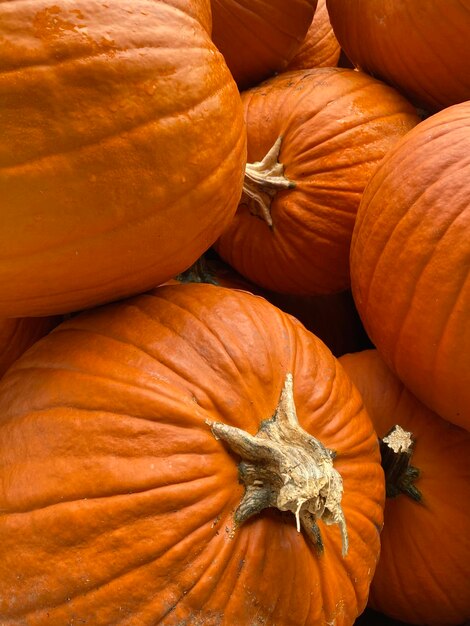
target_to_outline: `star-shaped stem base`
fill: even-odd
[[[333,466],[334,452],[328,449],[318,440],[303,429],[299,424],[294,403],[292,374],[287,374],[278,405],[273,417],[262,422],[258,433],[254,436],[241,429],[217,422],[208,422],[215,437],[226,442],[232,451],[241,457],[239,475],[245,487],[245,493],[235,513],[235,524],[239,525],[265,508],[275,507],[282,511],[291,511],[295,515],[298,532],[303,529],[321,552],[323,547],[318,520],[328,525],[337,524],[341,531],[343,557],[348,553],[348,537],[345,519],[341,506],[343,490],[342,478]]]
[[[387,497],[395,497],[401,494],[406,495],[416,502],[422,502],[422,495],[419,489],[414,484],[420,475],[419,469],[411,465],[411,460],[415,442],[413,436],[410,432],[406,431],[399,425],[395,425],[380,441],[380,448],[382,460],[382,465],[385,475]]]

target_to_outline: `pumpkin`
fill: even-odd
[[[3,480],[0,484],[0,615],[7,624],[64,624],[93,616],[94,626],[122,623],[250,626],[257,623],[297,626],[350,625],[364,607],[378,555],[383,509],[384,486],[377,440],[358,393],[329,349],[303,326],[262,299],[245,292],[204,284],[163,286],[147,294],[80,314],[63,323],[16,362],[0,384],[0,454]]]
[[[223,54],[228,66],[241,90],[251,87],[285,68],[302,44],[313,18],[318,0],[291,0],[287,3],[283,0],[212,0],[213,29],[212,34],[213,40]]]
[[[386,365],[376,349],[343,356],[340,361],[359,390],[378,434],[387,445],[382,445],[388,496],[385,507],[381,554],[371,587],[369,602],[370,606],[397,619],[414,624],[439,625],[462,624],[470,619],[470,597],[468,585],[470,576],[470,433],[441,419],[412,395]],[[387,435],[396,423],[407,433],[400,438]]]
[[[470,47],[467,42],[470,29],[470,0],[429,0],[418,2],[404,0],[327,0],[327,8],[336,37],[349,58],[360,69],[386,81],[399,89],[416,103],[432,111],[438,110],[470,99]]]
[[[241,193],[246,141],[239,93],[223,59],[210,40],[210,0],[179,0],[100,3],[83,0],[74,3],[27,0],[20,3],[0,3],[0,138],[0,315],[7,317],[46,315],[77,310],[152,288],[190,265],[218,236],[233,215]]]
[[[215,248],[222,258],[248,279],[264,288],[283,293],[306,295],[329,294],[348,289],[350,285],[349,262],[350,243],[357,210],[363,190],[378,164],[393,144],[420,121],[414,108],[393,89],[366,75],[349,69],[328,68],[283,73],[242,94],[248,135],[248,155],[243,196],[234,219],[215,244]]]
[[[332,28],[326,6],[326,0],[319,0],[315,14],[306,36],[299,50],[287,66],[286,70],[308,69],[316,67],[332,67],[337,65],[339,60],[341,50]]]
[[[469,102],[450,107],[426,119],[401,140],[386,156],[367,186],[358,213],[351,249],[351,272],[352,288],[357,308],[369,336],[389,366],[417,397],[438,415],[470,430],[470,324],[470,283],[469,279],[470,255],[470,136],[468,129],[470,106]]]
[[[47,317],[43,318],[0,318],[0,378],[14,361],[32,345],[56,326],[62,319],[58,317]]]

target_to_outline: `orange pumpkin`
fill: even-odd
[[[243,115],[238,91],[221,55],[210,40],[210,0],[136,0],[131,3],[99,3],[83,0],[74,3],[27,0],[20,3],[0,2],[0,221],[0,315],[20,317],[73,311],[149,289],[188,267],[217,237],[230,220],[240,198],[246,154]]]
[[[332,67],[337,65],[339,60],[341,50],[332,28],[326,6],[326,0],[319,0],[315,14],[306,36],[300,48],[288,65],[286,69],[288,70],[307,69],[317,67]]]
[[[317,4],[317,0],[253,0],[211,0],[213,21],[212,39],[224,56],[228,66],[240,89],[251,87],[285,68],[302,44],[313,18]]]
[[[244,292],[203,284],[164,286],[148,294],[82,314],[66,321],[15,363],[0,383],[0,456],[3,466],[0,488],[0,615],[7,624],[66,624],[93,616],[94,626],[126,623],[251,626],[256,618],[259,623],[295,626],[351,625],[364,607],[378,556],[384,489],[377,439],[357,391],[329,350],[299,323],[262,299]]]
[[[470,568],[470,433],[463,430],[439,418],[415,398],[394,375],[375,350],[342,356],[340,361],[361,393],[367,410],[380,437],[384,437],[396,423],[413,436],[414,443],[408,435],[388,440],[388,446],[383,445],[387,491],[394,495],[386,500],[383,530],[381,536],[381,555],[371,587],[369,603],[372,607],[404,622],[439,626],[465,623],[470,617],[470,597],[469,590]],[[401,447],[401,451],[394,453],[389,446]]]
[[[360,316],[371,339],[389,366],[417,397],[439,415],[470,430],[470,283],[469,279],[470,257],[470,136],[469,129],[470,105],[469,101],[444,110],[423,121],[389,152],[367,186],[358,213],[351,249],[351,272],[353,293]]]
[[[44,336],[60,322],[61,318],[57,317],[47,317],[43,318],[0,318],[0,378],[14,361],[38,340]]]
[[[349,262],[350,243],[357,209],[364,189],[379,162],[394,143],[420,121],[414,108],[393,89],[362,73],[347,69],[330,68],[316,69],[284,73],[242,94],[248,135],[248,159],[243,196],[234,219],[216,243],[215,248],[222,258],[248,279],[265,288],[284,293],[311,295],[329,294],[347,289],[350,285]]]
[[[427,0],[423,1],[391,0],[327,0],[327,6],[334,32],[341,46],[353,63],[361,69],[395,86],[415,102],[432,111],[444,108],[470,99],[470,46],[468,40],[470,29],[470,0]]]

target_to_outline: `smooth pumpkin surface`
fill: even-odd
[[[411,464],[420,470],[420,476],[415,483],[422,495],[422,503],[415,502],[404,494],[386,500],[383,530],[381,536],[381,555],[371,587],[369,602],[370,606],[397,619],[414,624],[444,625],[466,623],[470,618],[470,597],[468,590],[470,573],[470,434],[438,417],[411,394],[386,365],[376,350],[369,350],[364,352],[342,356],[340,361],[359,390],[379,436],[383,438],[396,423],[413,434],[415,441]]]
[[[366,188],[358,213],[351,249],[351,281],[356,305],[367,332],[387,363],[413,393],[436,413],[460,426],[470,429],[470,286],[470,135],[468,131],[470,102],[452,106],[423,121],[389,152]]]
[[[468,39],[470,28],[470,0],[327,0],[327,6],[336,37],[351,61],[363,70],[394,85],[418,104],[432,111],[438,110],[470,99],[470,47]]]
[[[255,168],[278,141],[281,148],[276,158],[284,178],[291,186],[285,189],[267,180],[260,183],[256,190],[268,206],[267,217],[261,213],[259,204],[244,194],[234,219],[215,244],[215,248],[222,258],[248,279],[265,288],[284,293],[303,295],[329,294],[347,289],[350,285],[349,262],[350,243],[357,211],[364,188],[381,160],[394,143],[419,122],[415,109],[393,89],[365,74],[348,69],[330,68],[318,68],[284,73],[242,94],[248,137],[248,161]]]
[[[47,317],[43,318],[0,318],[0,378],[12,363],[32,345],[56,326],[61,321],[61,317]]]
[[[92,616],[95,626],[121,623],[252,626],[254,618],[268,626],[319,626],[332,621],[339,625],[352,624],[365,605],[370,581],[378,558],[384,488],[376,437],[359,395],[332,353],[300,324],[259,297],[244,292],[202,284],[164,286],[148,294],[77,316],[62,324],[14,364],[0,384],[0,454],[3,480],[0,489],[0,616],[9,624],[63,624]],[[339,528],[319,522],[324,546],[323,554],[296,528],[294,515],[269,508],[234,530],[233,515],[244,492],[237,472],[238,457],[214,437],[206,420],[222,422],[256,434],[262,421],[273,416],[287,372],[293,374],[294,398],[300,425],[337,453],[333,464],[342,477],[344,490],[342,502],[349,538],[349,552],[343,558]]]
[[[213,21],[212,37],[215,43],[224,56],[228,66],[241,90],[253,86],[283,69],[296,53],[305,37],[312,21],[317,4],[317,0],[253,0],[211,0]]]
[[[315,14],[306,36],[295,56],[290,61],[286,69],[288,70],[307,69],[317,67],[333,67],[337,65],[339,60],[341,49],[332,28],[326,5],[326,0],[319,0]]]
[[[139,1],[114,3],[80,0],[72,5],[61,0],[52,5],[44,0],[0,3],[0,315],[14,317],[52,314],[77,310],[151,288],[188,267],[213,242],[234,213],[240,196],[245,158],[245,134],[239,93],[222,57],[210,40],[210,0]]]

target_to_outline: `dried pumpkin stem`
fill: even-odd
[[[176,280],[182,283],[206,283],[215,285],[219,284],[212,274],[208,266],[207,261],[204,255],[202,255],[186,270],[176,276]]]
[[[278,161],[282,140],[281,135],[261,161],[247,164],[245,170],[245,178],[243,188],[242,201],[247,203],[252,214],[265,220],[271,228],[273,224],[271,213],[271,206],[272,200],[276,193],[281,190],[290,189],[295,187],[295,183],[284,176],[284,166]]]
[[[257,434],[252,435],[245,431],[219,422],[208,422],[215,437],[224,441],[242,460],[239,465],[239,476],[245,487],[245,493],[235,513],[235,522],[237,526],[268,507],[275,507],[282,511],[290,511],[295,515],[297,530],[303,529],[321,553],[323,547],[318,520],[328,525],[337,524],[341,531],[343,557],[348,553],[348,537],[345,519],[341,506],[343,490],[342,478],[333,465],[335,453],[299,426],[293,395],[293,380],[291,374],[287,374],[278,405],[272,418],[263,421]]]
[[[382,460],[382,467],[385,473],[386,487],[386,493],[387,497],[395,497],[401,494],[405,494],[416,502],[422,502],[422,494],[414,484],[420,475],[419,469],[411,465],[411,458],[413,453],[414,443],[413,435],[398,425],[395,425],[380,441],[380,448]]]

